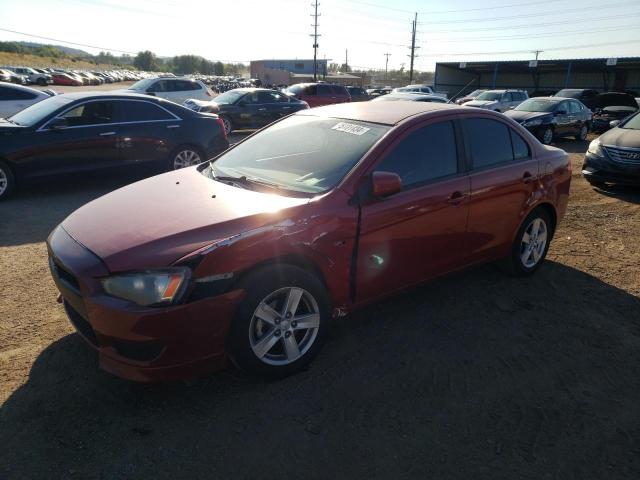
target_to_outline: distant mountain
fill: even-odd
[[[65,54],[84,57],[91,57],[92,55],[86,51],[65,46],[54,44],[45,44],[33,42],[21,41],[19,42],[15,42],[29,48],[35,48],[42,47],[46,46],[53,47],[65,53]]]

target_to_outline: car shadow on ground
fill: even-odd
[[[594,191],[606,196],[622,200],[629,203],[640,204],[640,187],[635,187],[619,185],[603,185],[605,186],[594,187]]]
[[[516,279],[505,276],[492,266],[484,266],[428,284],[335,322],[329,342],[309,370],[277,382],[259,381],[232,370],[204,377],[192,384],[141,385],[120,380],[98,370],[96,357],[75,334],[64,337],[44,349],[33,364],[27,382],[15,391],[0,409],[0,478],[295,478],[303,471],[306,478],[545,478],[552,472],[555,478],[639,478],[640,412],[636,405],[640,394],[640,299],[580,271],[549,261],[532,278]]]

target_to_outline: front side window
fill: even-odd
[[[66,119],[68,127],[97,125],[106,124],[114,122],[113,102],[101,101],[97,102],[89,102],[76,107],[59,116],[59,118],[63,118]]]
[[[502,93],[498,92],[486,91],[478,96],[476,100],[483,101],[495,101],[500,100],[501,96],[502,98]]]
[[[334,93],[331,86],[326,85],[322,84],[318,86],[318,95],[330,95]]]
[[[457,173],[457,152],[453,122],[448,121],[427,126],[414,131],[402,140],[383,160],[375,170],[395,173],[399,175],[404,189],[415,187],[430,181],[449,176]]]
[[[512,161],[514,157],[512,147],[509,128],[500,122],[488,119],[473,118],[469,119],[465,119],[463,123],[466,136],[471,155],[474,169],[479,169],[506,162]]]
[[[119,104],[122,106],[123,121],[128,122],[154,121],[161,120],[173,120],[176,118],[165,110],[151,103],[142,101],[124,101]]]
[[[243,177],[277,185],[284,189],[313,194],[326,191],[336,186],[374,144],[388,131],[389,127],[357,121],[318,117],[306,115],[293,115],[257,133],[220,156],[212,165],[213,176],[222,176]]]

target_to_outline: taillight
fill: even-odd
[[[226,140],[227,136],[226,129],[225,130],[224,124],[221,118],[217,116],[216,121],[221,128],[225,138]]]

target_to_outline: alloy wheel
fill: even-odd
[[[552,142],[553,138],[553,132],[551,128],[547,128],[544,132],[543,136],[543,140],[542,138],[544,144],[549,144]]]
[[[258,359],[267,364],[280,366],[291,364],[303,356],[311,347],[316,339],[320,324],[320,312],[317,301],[308,291],[297,287],[286,287],[274,291],[262,300],[254,312],[249,327],[249,339],[251,348]]]
[[[547,243],[547,236],[548,230],[545,221],[541,218],[534,218],[526,228],[522,238],[520,250],[520,258],[523,265],[527,268],[532,268],[537,265],[537,264],[543,256]]]
[[[583,125],[581,128],[579,136],[579,139],[583,141],[587,138],[588,133],[588,129],[586,125]]]
[[[181,151],[175,156],[173,165],[175,170],[203,163],[198,153],[190,149],[186,149]]]
[[[8,187],[9,182],[7,173],[0,167],[0,197],[4,194]]]
[[[227,135],[231,133],[232,127],[231,121],[226,117],[222,117],[223,127],[224,125],[225,132]]]

